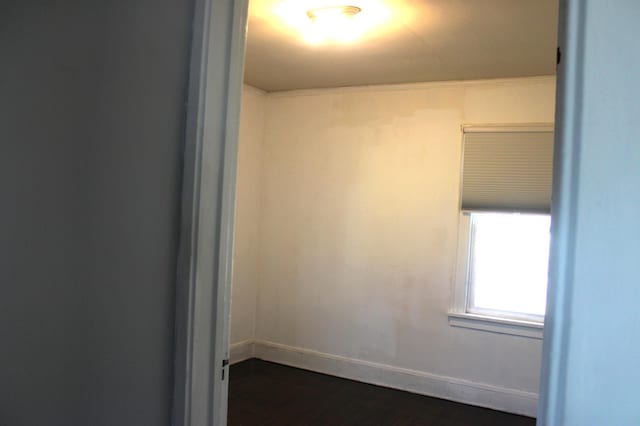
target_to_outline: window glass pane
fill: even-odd
[[[548,276],[549,246],[550,242],[550,215],[538,215],[485,213],[474,213],[471,218],[473,230],[470,272],[470,310],[501,311],[530,315],[543,316],[546,308],[546,291]]]

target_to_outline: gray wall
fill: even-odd
[[[545,328],[544,357],[539,418],[539,425],[558,426],[623,426],[640,425],[640,407],[637,387],[640,380],[640,316],[638,305],[640,298],[640,129],[638,122],[640,115],[640,46],[640,2],[633,0],[604,1],[600,0],[570,0],[561,2],[566,23],[560,38],[563,52],[558,81],[559,92],[557,165],[554,192],[550,294]]]
[[[181,0],[75,1],[4,1],[0,6],[0,191],[1,197],[0,308],[0,425],[169,425],[172,394],[175,280],[184,117],[193,2]]]

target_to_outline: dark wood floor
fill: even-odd
[[[535,419],[413,394],[316,373],[253,359],[232,365],[230,373],[229,408],[228,426],[259,426],[317,425],[338,426],[342,425],[445,426],[535,426]]]

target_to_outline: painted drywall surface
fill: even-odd
[[[634,0],[620,0],[611,8],[603,2],[575,0],[562,5],[566,21],[561,46],[565,59],[560,67],[561,98],[559,104],[561,163],[557,165],[561,180],[556,188],[557,240],[552,245],[551,314],[553,329],[545,343],[545,368],[548,374],[542,386],[541,426],[557,426],[639,425],[640,419],[637,385],[640,380],[640,353],[638,301],[640,297],[638,270],[640,231],[638,216],[640,205],[640,129],[637,118],[640,114],[640,85],[635,77],[640,66],[637,41],[640,37],[640,4]]]
[[[545,78],[375,88],[282,93],[268,96],[263,158],[259,261],[259,282],[256,335],[258,339],[326,353],[536,393],[539,380],[541,340],[449,327],[446,314],[450,304],[450,291],[455,269],[462,124],[553,122],[555,79]]]
[[[491,0],[489,4],[479,1],[465,2],[463,8],[458,2],[445,0],[414,1],[394,0],[377,1],[357,0],[342,3],[362,7],[366,13],[384,4],[389,15],[359,38],[354,46],[344,46],[328,43],[311,46],[305,39],[305,21],[299,21],[294,24],[289,20],[306,19],[303,12],[314,3],[293,1],[285,6],[286,14],[274,13],[282,4],[284,0],[254,0],[250,2],[246,63],[246,81],[268,91],[279,91],[297,88],[326,88],[356,85],[509,77],[522,77],[554,73],[557,24],[558,0],[521,1]],[[486,6],[491,6],[491,13],[487,13]],[[359,16],[366,21],[366,15]]]
[[[136,0],[127,2],[3,2],[0,8],[0,50],[3,60],[0,70],[0,137],[2,144],[0,176],[2,239],[0,317],[0,425],[170,425],[173,393],[175,288],[186,93],[190,51],[193,2]]]
[[[258,238],[260,202],[260,187],[262,163],[262,145],[264,126],[264,117],[266,97],[265,93],[246,84],[243,89],[240,125],[238,170],[237,177],[236,210],[234,245],[234,257],[231,304],[231,344],[237,343],[255,338],[255,320],[258,274]]]

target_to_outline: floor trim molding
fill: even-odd
[[[302,348],[294,347],[272,342],[257,340],[253,341],[248,340],[231,345],[231,364],[253,357],[281,364],[368,383],[454,401],[532,417],[536,416],[538,396],[536,393],[501,387],[444,376],[435,375],[424,372],[330,354]]]
[[[229,352],[230,363],[231,365],[245,360],[250,359],[255,357],[255,340],[248,339],[243,341],[231,344]]]

